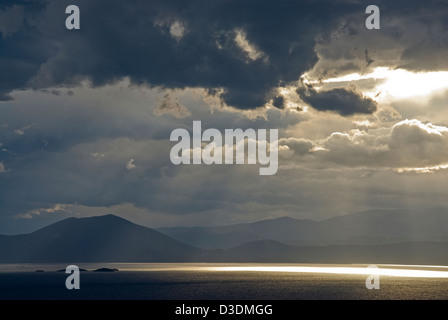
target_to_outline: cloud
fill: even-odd
[[[283,96],[277,96],[272,99],[272,105],[277,108],[282,109],[284,109],[285,108],[286,100]]]
[[[236,30],[235,41],[238,46],[241,50],[245,52],[250,60],[255,61],[264,57],[264,63],[268,63],[269,59],[264,53],[260,51],[252,44],[247,40],[247,36],[245,32],[241,30]]]
[[[32,210],[25,213],[16,215],[16,219],[31,219],[42,214],[50,213],[52,214],[56,213],[67,212],[67,207],[69,207],[68,205],[60,204],[55,204],[53,207],[49,208],[41,208]]]
[[[3,35],[0,44],[5,49],[0,54],[0,100],[11,100],[11,91],[24,88],[73,87],[88,79],[95,86],[110,84],[129,76],[131,83],[173,89],[191,87],[220,90],[223,102],[239,109],[252,109],[266,105],[274,96],[278,86],[294,82],[304,73],[314,67],[312,74],[314,78],[324,78],[352,72],[364,72],[377,66],[403,67],[411,70],[448,69],[446,58],[446,7],[442,1],[426,1],[424,7],[417,1],[382,3],[381,32],[372,32],[364,27],[365,5],[348,0],[334,1],[304,1],[284,0],[280,6],[268,0],[243,2],[218,0],[206,5],[199,1],[136,1],[130,6],[115,0],[106,9],[101,3],[87,2],[81,5],[83,28],[69,32],[63,28],[67,1],[37,1],[32,5],[23,6],[22,2],[3,8],[0,29]]]
[[[25,215],[40,209],[52,208],[56,204],[75,205],[93,208],[107,208],[126,203],[146,211],[165,214],[168,222],[174,216],[195,216],[198,223],[208,216],[216,218],[210,221],[224,221],[237,206],[247,206],[244,212],[250,212],[243,192],[231,188],[242,176],[249,185],[254,185],[253,177],[259,177],[258,166],[216,166],[180,167],[172,165],[169,155],[173,144],[169,140],[171,131],[181,127],[191,130],[192,119],[202,119],[203,129],[216,128],[224,133],[225,128],[281,129],[300,122],[307,116],[294,110],[273,108],[262,110],[249,110],[241,112],[233,108],[224,107],[211,110],[197,90],[188,89],[172,91],[168,90],[151,89],[144,85],[136,86],[125,80],[115,84],[96,88],[88,86],[73,88],[73,95],[54,95],[49,91],[18,91],[14,93],[17,101],[0,104],[1,121],[0,134],[1,147],[11,151],[0,153],[0,159],[11,171],[0,178],[0,200],[2,228],[6,229],[8,224],[2,220],[9,216]],[[178,118],[169,115],[159,116],[154,113],[168,93],[172,100],[187,108],[192,116],[188,118]],[[76,213],[59,211],[54,215],[46,214],[32,215],[33,219],[18,219],[24,223],[33,220],[36,224],[53,221]],[[248,202],[260,201],[261,196],[247,197]],[[24,134],[15,134],[16,129],[22,130]],[[185,223],[189,218],[181,218]],[[26,226],[17,222],[16,226]],[[232,214],[238,216],[238,210]]]
[[[443,92],[435,92],[434,94],[421,98],[417,98],[413,97],[411,98],[397,99],[390,102],[390,105],[399,112],[406,118],[418,118],[424,121],[441,124],[447,126],[448,124],[448,113],[445,112],[448,101],[448,90],[444,90]]]
[[[439,164],[444,164],[448,163],[448,128],[443,126],[437,126],[430,123],[423,123],[415,119],[402,121],[393,126],[391,133],[389,144],[389,148],[393,151],[397,158],[398,162],[404,166],[431,166]]]
[[[448,170],[439,170],[432,175],[421,175],[414,177],[412,172],[399,173],[397,169],[404,168],[427,167],[426,163],[436,164],[447,149],[445,127],[416,120],[380,122],[372,127],[367,126],[357,130],[353,121],[333,113],[311,112],[305,113],[269,108],[263,117],[248,118],[232,108],[215,109],[213,115],[189,90],[173,92],[182,105],[187,105],[194,119],[202,119],[203,128],[280,128],[280,166],[276,175],[267,178],[258,176],[258,166],[174,166],[169,159],[171,144],[168,140],[170,131],[178,126],[191,130],[192,118],[159,117],[153,113],[165,95],[157,90],[140,91],[146,87],[129,86],[125,81],[109,87],[74,89],[74,96],[57,96],[42,92],[20,93],[13,107],[5,103],[0,107],[8,128],[3,128],[1,139],[7,148],[13,150],[17,155],[4,155],[4,163],[14,170],[0,178],[1,230],[24,230],[25,223],[36,221],[26,230],[34,230],[38,225],[82,212],[89,214],[119,212],[124,217],[135,217],[151,226],[150,217],[157,217],[157,223],[176,225],[226,224],[285,215],[301,218],[317,219],[364,209],[369,206],[382,207],[407,205],[421,207],[432,203],[443,204],[447,201],[437,193],[428,196],[428,191],[443,187],[442,179]],[[13,133],[15,128],[23,128],[28,122],[36,125],[19,137]],[[17,219],[15,226],[6,217],[29,213],[34,219]],[[55,215],[40,209],[53,209],[56,204],[64,204],[67,211],[57,211]],[[294,131],[295,126],[304,126],[307,137]],[[353,118],[355,119],[374,118],[376,114]],[[41,140],[43,136],[50,142],[46,148]],[[58,147],[50,147],[61,136]],[[410,145],[423,152],[412,152]],[[409,190],[413,190],[413,198],[409,200]],[[31,214],[35,209],[42,214]],[[388,196],[381,198],[383,191]]]
[[[184,26],[181,22],[177,21],[176,21],[172,23],[170,27],[170,33],[172,37],[178,41],[180,41],[184,35],[185,31],[185,27]]]
[[[448,127],[439,126],[428,123],[424,123],[416,119],[399,121],[390,127],[371,128],[366,131],[355,129],[344,132],[335,132],[325,139],[315,141],[304,139],[289,138],[278,141],[280,146],[288,146],[288,150],[293,150],[294,154],[283,153],[284,158],[289,158],[293,162],[308,168],[341,166],[349,168],[369,168],[377,170],[394,170],[404,172],[413,170],[400,170],[400,168],[425,168],[438,167],[442,170],[448,162]]]
[[[166,93],[163,98],[163,100],[159,106],[154,112],[155,114],[160,116],[164,114],[170,114],[175,117],[178,118],[186,118],[191,116],[191,112],[184,106],[179,103],[170,93]]]
[[[319,59],[307,76],[313,79],[320,80],[337,77],[352,73],[366,74],[378,67],[388,66],[392,69],[400,68],[412,71],[433,71],[448,70],[448,62],[445,58],[448,50],[446,29],[448,25],[446,18],[447,6],[445,1],[426,1],[424,6],[420,1],[397,0],[386,2],[377,3],[381,13],[381,30],[377,32],[359,26],[364,23],[366,16],[347,12],[341,20],[339,24],[335,24],[332,29],[322,33],[317,37],[316,52]]]
[[[342,88],[338,88],[325,91],[318,91],[309,86],[307,88],[299,87],[297,92],[302,100],[310,105],[314,108],[320,111],[332,111],[344,116],[348,116],[356,114],[371,114],[377,110],[377,106],[376,102],[369,98],[361,96],[363,95],[355,91]]]
[[[279,140],[279,145],[288,147],[288,150],[292,150],[296,153],[300,155],[303,155],[308,153],[312,151],[317,146],[313,141],[306,139],[289,137],[291,138],[283,138]]]
[[[1,46],[8,49],[0,55],[2,62],[14,52],[16,63],[8,74],[15,74],[13,79],[0,78],[0,90],[4,101],[11,90],[25,88],[72,87],[87,79],[95,86],[109,84],[128,76],[133,83],[173,89],[191,87],[222,91],[221,98],[226,104],[239,109],[251,109],[262,107],[270,101],[276,88],[281,84],[294,82],[317,61],[314,46],[317,33],[328,30],[347,12],[362,11],[362,7],[350,1],[325,1],[325,5],[312,1],[298,3],[293,0],[285,0],[280,6],[268,1],[254,1],[244,2],[219,0],[205,5],[200,1],[150,1],[135,1],[132,6],[114,0],[106,7],[98,2],[88,2],[80,4],[83,23],[81,29],[70,32],[63,30],[66,1],[37,1],[40,5],[27,8],[24,19],[29,24],[24,24],[10,37],[1,40]],[[41,48],[38,54],[31,55],[32,48]]]

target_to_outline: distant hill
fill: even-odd
[[[372,210],[333,218],[322,221],[300,220],[286,217],[250,223],[218,227],[166,228],[160,228],[156,230],[178,240],[196,247],[207,249],[226,249],[249,242],[261,240],[275,240],[285,244],[302,245],[373,245],[420,241],[439,242],[448,242],[448,211],[444,209],[429,209],[425,212],[397,210]]]
[[[312,233],[316,228],[317,222],[310,220],[299,220],[288,217],[280,217],[280,218],[269,220],[264,220],[252,223],[237,224],[228,226],[210,227],[188,227],[158,228],[157,230],[167,235],[190,245],[206,249],[224,249],[233,247],[244,243],[262,240],[276,240],[286,243],[307,244],[306,240],[301,243],[300,239],[306,239],[312,237]]]
[[[305,263],[352,263],[375,264],[423,264],[444,265],[448,265],[448,243],[436,242],[410,242],[379,245],[342,245],[320,246],[293,246],[270,240],[263,240],[244,244],[239,246],[222,251],[221,260],[227,262],[250,262]]]
[[[182,243],[152,229],[137,225],[126,220],[113,215],[85,218],[69,218],[43,228],[30,234],[0,237],[0,262],[6,263],[19,262],[124,262],[146,262],[197,261],[202,259],[203,251]]]

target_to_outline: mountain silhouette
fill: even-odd
[[[302,220],[286,217],[249,223],[218,227],[163,228],[157,230],[178,240],[196,247],[207,249],[228,249],[249,242],[264,240],[273,240],[292,245],[376,245],[419,241],[434,242],[448,242],[448,213],[446,209],[429,209],[424,212],[418,211],[392,210],[371,210],[353,214],[336,217],[322,221]]]
[[[299,220],[288,217],[281,217],[276,219],[259,221],[252,223],[246,223],[227,226],[211,227],[188,227],[158,228],[157,230],[167,235],[190,245],[206,249],[227,249],[244,243],[262,240],[275,240],[286,243],[294,242],[294,244],[300,244],[297,237],[306,239],[315,230],[317,222],[310,220]]]
[[[70,218],[60,221],[29,234],[0,237],[0,262],[68,262],[72,261],[81,262],[148,262],[193,261],[200,260],[204,250],[197,249],[173,239],[152,229],[138,225],[114,215],[106,215],[86,218]]]
[[[447,229],[446,215],[437,211],[423,214],[398,212],[370,211],[357,214],[339,217],[317,222],[309,220],[298,220],[287,217],[225,227],[203,228],[175,228],[165,229],[201,243],[209,239],[211,246],[235,244],[224,249],[201,249],[172,238],[153,229],[135,224],[122,218],[112,215],[99,216],[86,218],[68,218],[28,234],[0,236],[0,263],[68,263],[93,262],[251,262],[282,263],[366,263],[429,264],[448,265],[448,242],[444,241]],[[303,243],[301,245],[293,244],[295,240]],[[198,231],[196,238],[192,231]]]

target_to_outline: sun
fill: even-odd
[[[415,73],[400,69],[398,70],[390,70],[387,74],[385,83],[379,86],[378,90],[382,91],[393,98],[404,99],[404,98],[421,97],[428,96],[436,92],[444,89],[448,89],[448,72],[441,71],[437,72]]]
[[[413,72],[402,69],[392,69],[385,67],[377,67],[371,73],[365,74],[354,73],[339,77],[323,80],[322,83],[328,86],[332,86],[336,83],[341,83],[348,82],[355,83],[361,80],[365,81],[367,80],[378,81],[378,84],[372,89],[366,90],[362,90],[362,85],[360,81],[359,85],[364,95],[379,100],[393,100],[414,98],[421,98],[428,97],[436,92],[448,89],[448,71],[420,72]]]

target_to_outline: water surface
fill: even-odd
[[[307,300],[362,299],[372,300],[379,299],[397,300],[404,299],[448,299],[448,266],[416,266],[378,265],[379,270],[395,270],[398,275],[403,270],[438,271],[439,277],[412,276],[380,275],[380,289],[367,289],[365,284],[371,270],[364,265],[258,264],[113,264],[78,264],[81,269],[93,270],[101,267],[118,268],[119,272],[106,273],[92,272],[81,272],[80,278],[81,290],[66,290],[65,281],[68,275],[55,270],[65,269],[66,265],[52,265],[26,264],[0,265],[0,299],[92,299],[109,300],[113,299],[152,300],[293,300],[303,299]],[[335,273],[331,270],[345,270],[344,273]],[[366,274],[358,274],[362,270],[367,270]],[[33,272],[40,269],[46,272]]]

